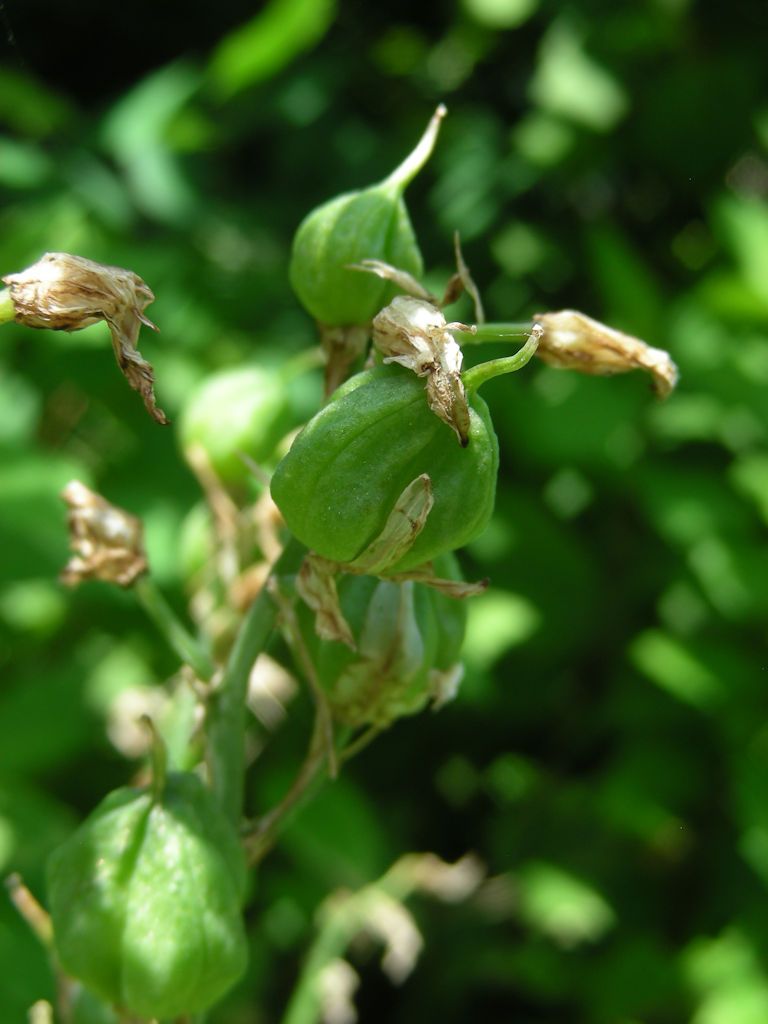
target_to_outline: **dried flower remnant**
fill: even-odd
[[[450,330],[471,331],[470,326],[454,323],[448,324],[439,308],[428,300],[406,296],[397,296],[373,320],[373,341],[384,357],[384,364],[397,363],[413,371],[418,376],[427,378],[426,384],[427,398],[430,409],[454,430],[463,448],[468,442],[470,419],[464,386],[461,378],[462,352]]]
[[[535,319],[543,329],[537,353],[542,360],[551,365],[595,375],[611,375],[638,369],[645,370],[652,374],[654,391],[661,398],[667,397],[675,387],[678,377],[677,367],[667,352],[650,346],[641,340],[611,328],[577,311],[564,310],[535,315]]]
[[[124,587],[130,586],[148,567],[143,547],[143,528],[140,519],[113,505],[78,481],[71,481],[64,489],[61,496],[69,508],[68,522],[73,556],[61,574],[62,582],[72,587],[87,580],[100,580],[116,583]]]
[[[154,392],[154,375],[152,367],[137,351],[138,334],[142,324],[154,330],[159,329],[143,312],[154,299],[154,294],[142,279],[130,270],[109,266],[81,257],[65,253],[46,253],[39,261],[19,273],[7,275],[1,279],[9,288],[17,322],[33,328],[44,328],[69,332],[79,330],[102,320],[108,325],[118,366],[132,388],[141,394],[146,408],[158,423],[168,424],[166,414],[157,407]]]

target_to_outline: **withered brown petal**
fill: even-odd
[[[651,373],[655,392],[661,398],[667,397],[675,387],[678,377],[677,367],[667,351],[649,346],[641,340],[607,326],[575,310],[563,310],[535,315],[535,319],[543,329],[536,355],[543,361],[551,365],[593,375],[610,375],[641,369]]]
[[[373,320],[373,342],[384,357],[384,363],[398,363],[413,371],[417,376],[426,377],[427,398],[430,409],[454,430],[463,447],[467,442],[470,419],[468,406],[461,376],[462,351],[449,329],[460,325],[447,324],[444,316],[438,307],[429,301],[409,296],[397,296]]]
[[[69,508],[68,519],[72,557],[60,575],[63,583],[74,586],[87,580],[100,580],[128,587],[148,568],[143,546],[143,526],[138,518],[111,503],[78,481],[71,481],[64,489],[61,496]]]
[[[136,349],[141,324],[158,330],[143,311],[155,298],[151,290],[141,278],[130,270],[106,265],[69,253],[46,253],[39,261],[19,273],[7,275],[1,279],[9,288],[17,322],[30,327],[75,332],[103,319],[108,325],[118,366],[132,387],[141,394],[146,408],[157,422],[165,425],[168,421],[163,411],[157,407],[154,394],[154,375],[152,367]]]

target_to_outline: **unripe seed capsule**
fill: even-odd
[[[308,312],[325,327],[349,327],[366,325],[392,297],[395,288],[387,281],[348,269],[366,259],[378,259],[419,277],[423,271],[422,259],[410,219],[402,197],[406,186],[421,168],[431,153],[445,108],[440,107],[432,119],[421,141],[405,161],[385,180],[369,188],[341,195],[319,206],[308,215],[298,228],[294,241],[289,273],[292,287]]]
[[[315,631],[313,614],[303,605],[299,613],[303,636],[334,717],[349,726],[386,725],[399,717],[418,711],[429,700],[429,673],[435,659],[437,638],[432,594],[424,587],[412,582],[398,583],[366,576],[344,576],[338,585],[341,608],[348,617],[356,647],[355,651],[339,641],[320,640]]]
[[[340,608],[349,627],[354,647],[340,641],[319,638],[314,615],[305,604],[299,604],[299,620],[304,641],[333,714],[340,721],[353,727],[369,725],[386,726],[398,718],[418,712],[431,700],[440,701],[443,695],[438,685],[446,671],[455,669],[463,642],[467,612],[465,600],[450,598],[438,590],[411,581],[397,582],[366,576],[342,575],[337,583]],[[461,574],[454,555],[447,553],[435,559],[434,570],[439,578],[461,580]]]
[[[185,453],[197,444],[203,449],[212,467],[225,483],[243,483],[251,473],[241,455],[246,455],[259,463],[269,458],[288,426],[290,414],[285,383],[279,373],[255,366],[248,366],[221,371],[210,376],[193,392],[184,407],[180,420],[180,440]]]
[[[120,789],[110,794],[50,859],[48,888],[57,954],[64,970],[111,1004],[143,1018],[169,1019],[202,1011],[222,996],[243,972],[248,954],[240,910],[245,882],[245,861],[236,834],[198,777],[190,773],[170,773],[159,794],[147,789]]]
[[[435,614],[437,642],[434,667],[439,670],[447,670],[459,661],[464,641],[468,613],[466,599],[458,599],[449,597],[435,589],[432,593],[432,602]],[[447,552],[435,560],[434,566],[435,574],[438,578],[460,581],[464,578],[455,553]]]
[[[408,370],[396,365],[373,368],[353,377],[337,391],[330,402],[309,422],[278,466],[272,480],[272,494],[291,531],[306,547],[335,562],[352,562],[380,533],[389,515],[406,486],[424,473],[430,477],[434,503],[425,525],[406,554],[386,572],[403,572],[467,543],[483,530],[493,510],[498,462],[498,445],[486,404],[475,394],[469,399],[470,421],[467,447],[460,448],[451,429],[428,408],[423,383]]]

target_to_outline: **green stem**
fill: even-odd
[[[320,974],[328,965],[342,956],[354,937],[363,927],[382,896],[402,902],[411,894],[418,884],[417,879],[409,869],[410,860],[405,858],[393,866],[382,878],[353,894],[333,897],[325,906],[320,929],[310,949],[281,1024],[317,1024],[321,1017]]]
[[[319,346],[301,351],[282,364],[277,372],[283,384],[289,384],[296,378],[314,369],[322,368],[325,364],[325,355]]]
[[[381,187],[391,188],[399,194],[403,191],[425,164],[433,151],[442,121],[447,112],[447,108],[441,103],[435,111],[424,133],[416,146],[400,165],[381,183]]]
[[[167,777],[167,751],[164,743],[150,717],[145,715],[142,719],[142,724],[148,731],[151,737],[150,750],[151,778],[151,790],[154,803],[162,799]]]
[[[144,574],[134,585],[133,590],[147,614],[153,621],[170,646],[184,663],[189,665],[201,680],[208,681],[213,677],[214,665],[202,646],[183,625],[159,589],[150,576]]]
[[[7,288],[0,291],[0,325],[6,323],[15,321],[16,312],[14,304],[11,298],[11,290]]]
[[[48,953],[53,955],[53,929],[50,916],[27,887],[18,873],[13,873],[4,880],[10,900],[33,933]]]
[[[534,324],[533,320],[522,322],[486,323],[478,325],[474,331],[470,332],[466,331],[451,330],[462,346],[485,343],[501,342],[520,337],[528,337],[531,333]]]
[[[354,898],[349,898],[346,903],[329,912],[308,954],[298,983],[294,989],[290,1001],[281,1024],[315,1024],[320,1020],[322,1008],[318,981],[320,972],[332,961],[341,957],[357,928],[358,921]]]
[[[245,838],[245,846],[249,866],[253,867],[259,863],[272,848],[283,828],[287,825],[290,815],[311,792],[315,792],[320,781],[320,770],[327,759],[327,744],[321,711],[317,708],[312,737],[306,757],[297,775],[286,794],[276,806],[259,820],[253,833]]]
[[[467,391],[475,391],[486,382],[494,377],[516,371],[526,365],[536,351],[542,331],[535,323],[524,346],[512,356],[489,361],[476,365],[463,373],[462,377]]]
[[[249,866],[256,866],[273,847],[280,834],[289,823],[297,810],[318,792],[327,775],[321,775],[320,770],[328,759],[327,743],[323,727],[322,710],[318,708],[312,739],[305,759],[291,787],[278,805],[257,821],[254,828],[244,839]],[[381,734],[383,727],[371,726],[353,741],[347,742],[348,729],[338,732],[339,746],[337,758],[340,763],[345,763],[359,753]]]
[[[266,646],[276,622],[277,609],[265,585],[249,609],[240,627],[221,679],[210,698],[206,723],[208,758],[214,792],[223,810],[237,826],[240,822],[244,795],[246,702],[250,673],[258,655]],[[273,568],[272,575],[279,575],[303,557],[304,549],[295,540],[291,540]]]

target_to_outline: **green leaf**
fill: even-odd
[[[217,46],[209,66],[210,79],[215,92],[223,99],[228,99],[240,91],[273,76],[305,49],[309,48],[321,39],[332,23],[336,14],[336,0],[270,0],[266,7],[249,21],[225,37]]]
[[[529,89],[531,98],[545,110],[597,131],[607,131],[614,127],[627,111],[628,100],[622,85],[586,51],[582,32],[567,18],[562,17],[549,28],[541,44],[538,64]]]

